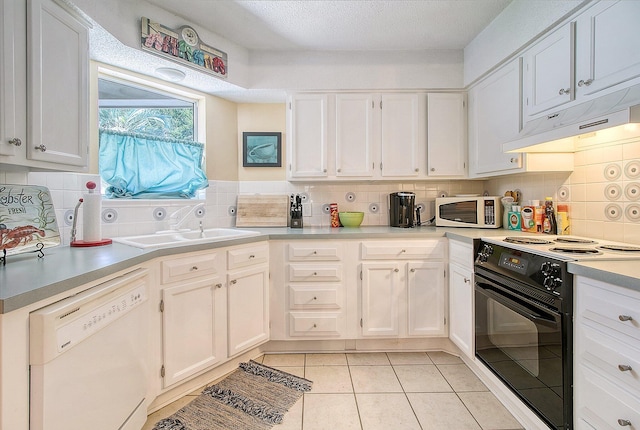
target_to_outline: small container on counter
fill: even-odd
[[[531,205],[527,205],[522,207],[521,212],[521,231],[535,233],[537,232],[535,216],[536,212],[536,207]]]
[[[336,228],[336,227],[340,227],[340,223],[338,211],[338,207],[337,203],[331,203],[330,206],[331,227]]]
[[[557,235],[571,235],[570,228],[570,223],[568,213],[568,204],[557,204]]]
[[[511,210],[508,214],[508,230],[521,230],[521,207],[514,205]]]

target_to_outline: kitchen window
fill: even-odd
[[[146,198],[193,198],[199,190],[207,187],[207,179],[203,169],[204,161],[204,145],[195,141],[193,136],[197,136],[197,100],[177,96],[171,93],[115,79],[101,77],[98,81],[99,99],[99,168],[107,197]]]

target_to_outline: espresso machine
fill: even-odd
[[[414,226],[415,204],[415,194],[411,192],[394,192],[389,195],[389,219],[391,227],[409,228]]]

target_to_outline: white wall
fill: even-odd
[[[466,87],[496,65],[506,59],[541,33],[570,13],[583,3],[587,3],[589,0],[515,0],[499,15],[473,40],[464,48],[464,86]]]

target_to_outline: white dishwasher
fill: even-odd
[[[30,320],[30,430],[139,430],[146,421],[147,403],[145,399],[147,387],[148,270],[139,269],[98,285],[88,290],[31,313]]]

